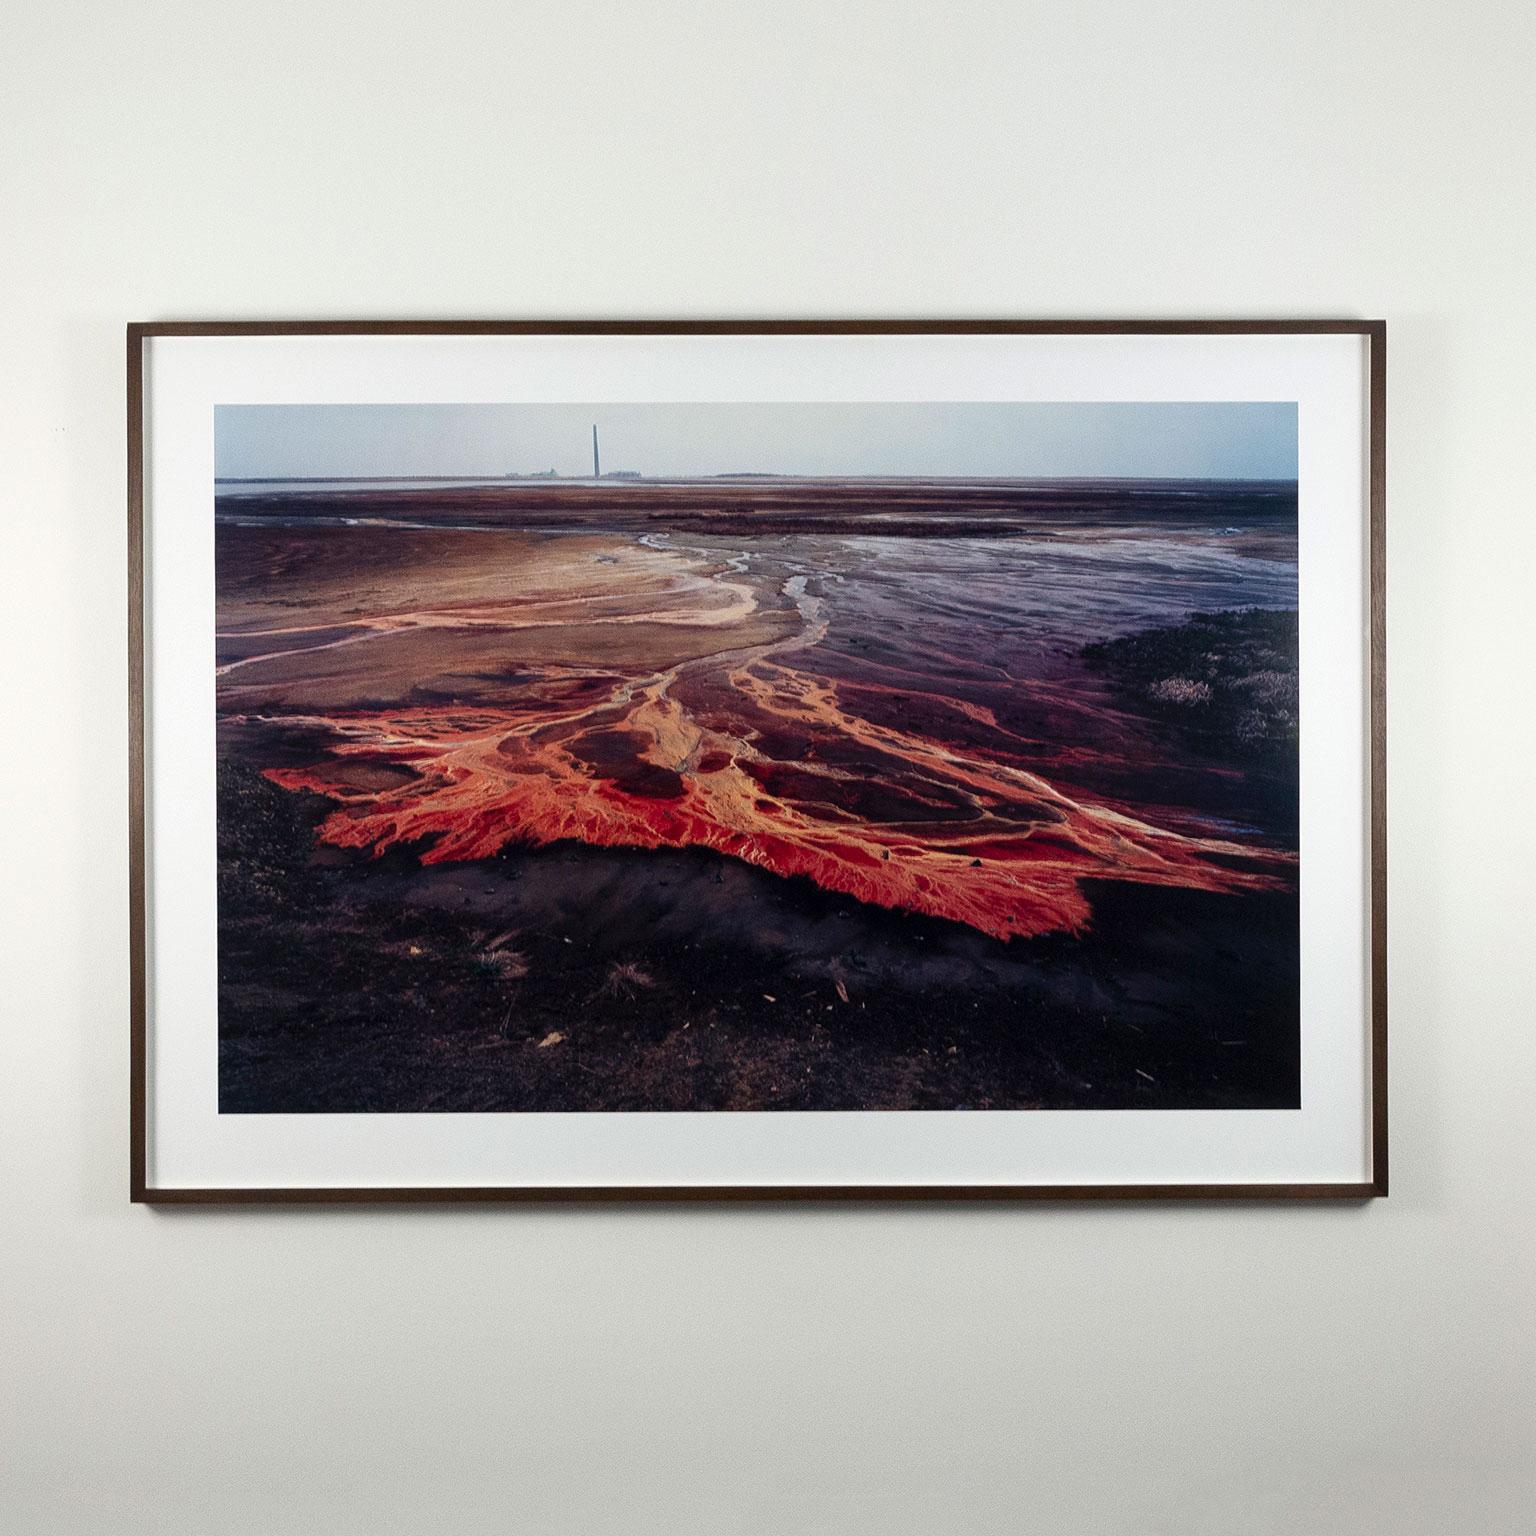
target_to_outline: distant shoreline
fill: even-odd
[[[1047,533],[1052,523],[1088,528],[1157,522],[1213,525],[1220,534],[1295,524],[1297,487],[1294,481],[800,479],[753,478],[669,482],[649,480],[517,480],[457,482],[242,482],[258,488],[216,494],[215,513],[249,522],[357,521],[491,527],[600,527],[732,536],[748,532],[760,535],[870,534],[897,537],[1000,537]]]
[[[1102,476],[815,476],[754,472],[733,472],[696,476],[652,476],[624,471],[610,471],[599,477],[551,474],[542,472],[466,475],[403,475],[215,476],[215,485],[456,485],[497,486],[508,483],[519,486],[710,486],[722,484],[781,485],[977,485],[1045,488],[1077,486],[1239,488],[1294,488],[1299,482],[1294,478],[1265,478]]]

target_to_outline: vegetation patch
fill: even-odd
[[[1123,700],[1171,728],[1183,740],[1209,756],[1251,766],[1261,762],[1277,770],[1287,765],[1293,774],[1298,735],[1297,616],[1295,611],[1244,609],[1195,614],[1183,624],[1153,629],[1084,647],[1080,655],[1094,670],[1100,672]]]

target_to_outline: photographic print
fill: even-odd
[[[850,404],[221,405],[216,416],[220,1108],[227,1112],[1295,1107],[1298,1099],[1296,410],[1294,402]]]
[[[480,352],[374,336],[230,338],[209,327],[151,373],[147,498],[166,507],[158,595],[165,718],[183,706],[191,735],[151,738],[158,779],[185,779],[185,832],[160,818],[169,860],[182,840],[212,902],[170,899],[198,965],[166,964],[156,1077],[167,1161],[183,1142],[215,1186],[701,1187],[1372,1186],[1359,1150],[1380,1097],[1368,1071],[1365,734],[1326,728],[1362,706],[1366,587],[1309,597],[1306,538],[1360,542],[1366,425],[1312,435],[1324,371],[1363,381],[1361,335],[1327,335],[1316,359],[1289,337],[1184,337],[1209,351],[1083,354],[1020,351],[1014,389],[972,340],[880,388],[930,337],[757,336],[738,359],[733,338],[511,335]],[[1303,930],[1303,882],[1360,925]],[[1324,1137],[1345,1178],[1306,1178],[1326,1157],[1268,1149]],[[1204,1169],[1201,1125],[1234,1140],[1231,1167]],[[201,372],[181,405],[180,356],[232,360]],[[474,1177],[434,1172],[489,1136]],[[1302,834],[1308,805],[1347,830],[1337,840]],[[1354,778],[1308,770],[1304,750],[1336,753]],[[1355,977],[1324,995],[1334,943]]]

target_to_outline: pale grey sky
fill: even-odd
[[[600,426],[603,471],[628,470],[655,477],[754,472],[790,475],[1132,477],[1294,479],[1297,472],[1297,412],[1294,402],[961,403],[787,403],[220,405],[215,410],[216,473],[219,477],[490,476],[555,469],[564,476],[591,474],[591,425]]]

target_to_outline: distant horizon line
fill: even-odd
[[[861,474],[801,474],[767,471],[730,471],[695,474],[648,475],[638,471],[605,471],[601,475],[557,473],[548,470],[473,474],[429,473],[385,475],[357,475],[353,474],[213,476],[215,484],[406,483],[425,481],[499,483],[504,481],[573,482],[616,481],[622,483],[680,483],[717,480],[929,482],[954,481],[1001,483],[1162,483],[1281,485],[1299,483],[1299,476],[1164,475],[1105,475]]]

